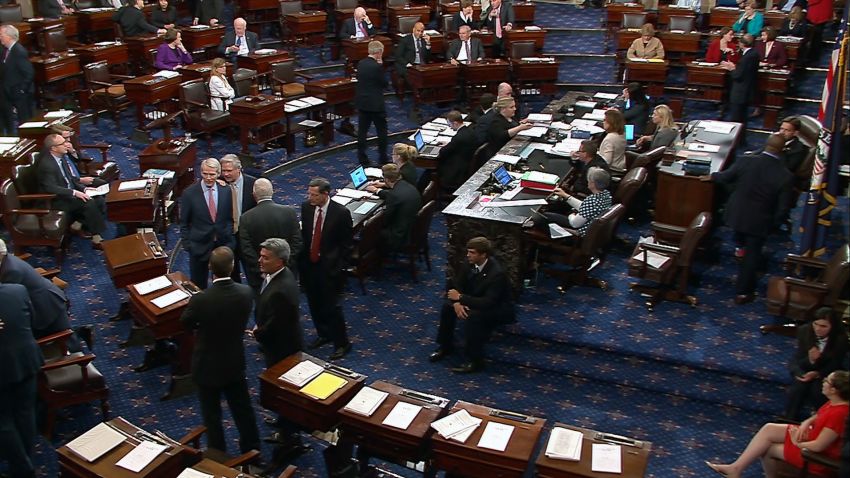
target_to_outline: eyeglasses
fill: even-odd
[[[828,377],[823,379],[823,383],[825,383],[832,387],[836,386],[830,381]]]

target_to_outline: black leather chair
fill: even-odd
[[[212,153],[212,134],[217,131],[230,128],[230,114],[226,111],[218,111],[210,108],[206,83],[202,78],[181,83],[179,90],[179,101],[185,124],[187,130],[200,135],[206,137],[210,153]]]

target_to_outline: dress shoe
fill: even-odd
[[[741,305],[749,303],[754,301],[755,297],[755,295],[751,293],[747,294],[740,294],[735,296],[734,302],[739,305]]]
[[[346,345],[336,348],[333,353],[329,356],[329,360],[333,361],[338,360],[342,358],[350,352],[352,347],[351,343],[346,344]]]
[[[310,349],[316,349],[326,344],[331,343],[331,340],[320,336],[315,339],[308,347]]]
[[[103,247],[102,242],[92,242],[92,249],[100,251],[103,251]]]
[[[440,361],[453,352],[447,349],[439,348],[429,355],[429,362],[436,362]]]
[[[301,443],[299,435],[294,433],[292,434],[281,432],[274,432],[269,435],[263,438],[263,442],[272,443],[277,445],[286,446],[290,446]]]
[[[452,368],[451,371],[455,373],[462,374],[466,374],[475,373],[483,370],[483,363],[479,362],[468,362],[460,366]]]
[[[74,330],[78,337],[85,342],[89,350],[93,350],[93,328],[88,325],[84,325],[78,327]]]

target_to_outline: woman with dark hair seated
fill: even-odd
[[[560,188],[555,188],[554,194],[564,199],[576,212],[566,215],[548,212],[543,214],[547,221],[535,219],[535,226],[544,226],[550,222],[557,224],[563,227],[577,230],[580,237],[585,236],[592,222],[611,208],[612,204],[612,198],[610,193],[607,189],[610,181],[610,174],[602,168],[592,167],[587,172],[587,183],[591,194],[582,200],[571,195]]]
[[[816,413],[798,426],[778,423],[768,423],[759,430],[739,457],[732,464],[714,464],[706,461],[707,466],[721,475],[736,478],[740,476],[755,461],[760,460],[766,477],[775,477],[777,464],[774,458],[784,461],[798,468],[802,467],[802,448],[821,454],[832,460],[838,460],[842,443],[846,434],[846,424],[848,416],[848,398],[850,398],[850,373],[843,370],[833,372],[822,380],[821,392],[828,400]],[[809,463],[809,474],[821,476],[831,472],[823,466],[815,463]]]
[[[765,26],[761,33],[760,41],[755,45],[760,58],[760,62],[771,68],[785,68],[787,63],[787,54],[785,46],[782,42],[775,41],[778,35],[777,30],[770,26]]]
[[[181,34],[177,29],[167,29],[164,38],[164,42],[158,47],[156,55],[155,67],[160,70],[167,70],[171,71],[181,66],[192,64],[193,60],[191,55],[182,43]]]
[[[783,22],[779,34],[785,36],[791,36],[801,38],[805,37],[808,24],[803,8],[796,4],[787,15]]]
[[[799,420],[804,413],[821,406],[826,400],[820,392],[819,380],[834,371],[846,367],[848,348],[847,332],[839,316],[828,307],[822,307],[815,312],[813,321],[799,326],[797,334],[797,349],[788,366],[793,381],[789,387],[784,417],[793,420]]]
[[[733,63],[737,63],[739,59],[739,53],[738,46],[734,31],[730,27],[726,26],[720,30],[720,36],[712,41],[708,47],[705,58],[705,62],[718,63],[725,61],[729,61]]]
[[[622,111],[625,124],[632,124],[636,135],[642,134],[647,122],[649,116],[650,106],[649,102],[642,85],[636,82],[631,82],[623,90],[623,97],[624,101],[620,110]]]

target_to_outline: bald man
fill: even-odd
[[[344,21],[339,34],[340,39],[352,38],[365,40],[375,35],[375,29],[364,8],[358,6],[354,11],[352,18],[349,18]]]
[[[233,23],[233,30],[226,33],[222,39],[218,49],[219,53],[227,58],[231,62],[236,62],[237,56],[243,56],[253,52],[259,47],[258,37],[256,33],[247,31],[247,22],[241,17],[235,19]]]
[[[430,37],[424,34],[425,27],[423,23],[417,22],[414,26],[411,34],[404,36],[399,43],[396,53],[396,66],[399,76],[406,79],[406,71],[409,66],[428,63],[430,56]]]

